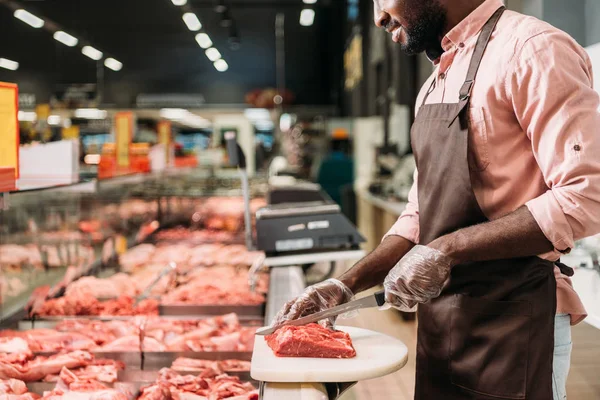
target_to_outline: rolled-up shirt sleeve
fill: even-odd
[[[517,118],[531,140],[533,152],[549,189],[541,196],[531,200],[526,205],[545,235],[553,244],[557,252],[567,252],[573,247],[576,240],[599,233],[600,225],[600,98],[594,89],[591,62],[585,51],[571,38],[563,32],[552,30],[536,35],[528,40],[513,60],[515,66],[513,74],[507,77],[507,90],[511,97]]]
[[[415,169],[414,176],[414,182],[409,193],[407,206],[396,222],[384,237],[383,240],[389,236],[400,236],[416,244],[419,244],[419,233],[420,235],[419,224],[418,197],[417,183],[418,179],[418,173]]]

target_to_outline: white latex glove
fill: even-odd
[[[386,300],[393,307],[401,311],[414,312],[418,303],[424,303],[440,295],[445,283],[449,277],[453,264],[452,259],[439,251],[426,246],[417,245],[407,253],[389,273],[384,281]]]

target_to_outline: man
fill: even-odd
[[[417,99],[419,108],[411,134],[417,169],[407,208],[378,248],[337,280],[330,280],[310,288],[299,298],[287,304],[277,317],[279,321],[295,318],[348,301],[354,294],[384,282],[387,300],[400,310],[413,310],[418,303],[419,320],[415,398],[421,400],[490,399],[566,399],[565,384],[570,361],[570,326],[585,318],[585,312],[568,279],[571,270],[556,261],[574,246],[574,241],[600,232],[600,140],[595,130],[600,126],[599,98],[592,88],[592,66],[584,50],[570,36],[539,20],[506,10],[500,0],[375,0],[375,24],[387,30],[408,54],[426,52],[436,68]]]

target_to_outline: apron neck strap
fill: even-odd
[[[461,102],[466,102],[470,98],[473,85],[484,54],[493,32],[500,18],[505,11],[505,7],[503,6],[496,11],[483,27],[478,39],[475,47],[465,81],[460,90],[460,96],[459,98]]]

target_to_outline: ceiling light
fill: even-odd
[[[198,18],[194,13],[188,12],[183,15],[182,18],[186,25],[190,31],[198,31],[202,28],[202,24],[200,22]]]
[[[91,46],[84,46],[82,49],[82,53],[93,60],[99,61],[98,60],[102,59],[103,55],[104,54],[100,51]]]
[[[66,46],[73,47],[77,45],[78,41],[78,39],[71,35],[63,31],[58,31],[54,33],[54,39],[66,45]]]
[[[24,122],[32,122],[36,121],[37,117],[36,113],[31,111],[30,112],[26,111],[18,111],[18,120]]]
[[[104,63],[105,66],[110,69],[117,72],[118,71],[119,71],[123,68],[123,64],[117,60],[113,58],[107,58]]]
[[[205,51],[206,56],[212,61],[216,61],[221,58],[221,54],[216,48],[212,47]]]
[[[195,38],[200,47],[204,49],[210,48],[213,44],[213,43],[209,36],[205,33],[198,33]]]
[[[101,110],[93,108],[82,108],[84,109],[79,109],[75,110],[75,117],[78,118],[84,119],[99,120],[106,119],[107,115],[107,111],[105,110]]]
[[[10,70],[15,71],[19,68],[19,64],[18,62],[3,58],[0,58],[0,67],[3,68]]]
[[[227,6],[225,4],[224,0],[219,0],[217,6],[215,7],[215,11],[218,13],[222,13],[226,11],[227,10]]]
[[[174,5],[177,6],[182,6],[186,4],[187,4],[187,0],[171,0]]]
[[[222,14],[222,18],[220,24],[221,26],[225,28],[230,27],[233,23],[232,17],[228,11],[224,11]]]
[[[315,11],[311,9],[303,9],[301,13],[300,20],[300,25],[305,26],[310,26],[313,24],[315,16]]]
[[[306,4],[316,4],[317,2],[317,0],[303,0],[303,3]]]
[[[34,15],[23,9],[17,9],[14,13],[14,17],[22,21],[35,28],[41,28],[44,26],[45,22],[40,18]]]
[[[229,67],[226,61],[222,59],[220,59],[214,62],[214,66],[219,72],[223,72],[227,71]]]

